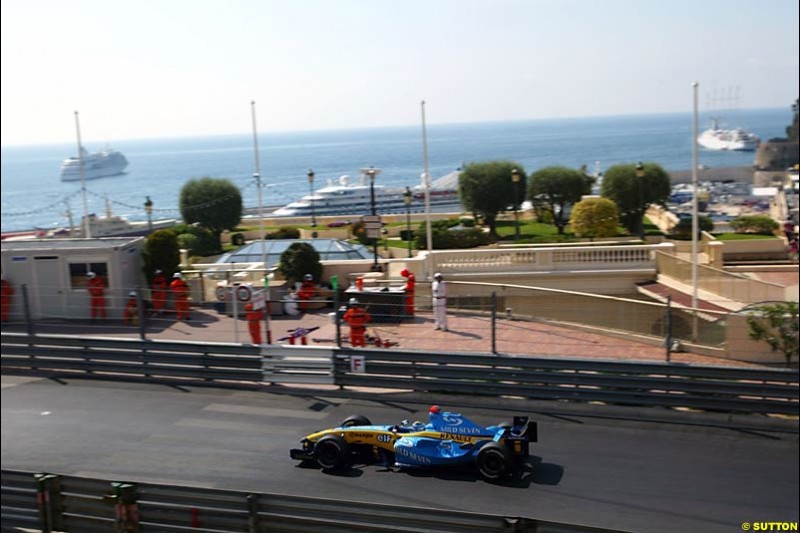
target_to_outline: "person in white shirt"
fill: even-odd
[[[435,327],[436,330],[441,330],[448,331],[446,309],[446,284],[441,273],[435,273],[432,285],[433,306]]]

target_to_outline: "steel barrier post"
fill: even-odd
[[[491,350],[492,354],[497,354],[496,341],[496,329],[497,311],[496,313],[497,305],[497,297],[496,292],[492,292],[491,295]]]
[[[63,520],[63,509],[61,503],[61,495],[60,476],[52,474],[39,473],[33,475],[37,483],[37,504],[39,511],[40,526],[43,533],[49,533],[55,530],[60,531],[64,529]]]
[[[144,310],[144,306],[141,289],[137,287],[136,291],[137,303],[137,308],[139,327],[139,333],[141,341],[147,340],[146,335],[145,320],[146,314]]]
[[[138,501],[139,495],[137,485],[127,483],[113,482],[111,484],[114,489],[116,519],[117,529],[118,533],[139,533],[139,520]]]
[[[249,519],[248,518],[249,533],[259,533],[260,531],[259,527],[258,504],[259,495],[250,493],[246,497]]]
[[[665,329],[665,341],[666,361],[670,362],[671,358],[672,340],[672,329],[671,306],[671,297],[672,296],[668,295],[666,304]]]
[[[21,287],[22,292],[24,313],[27,328],[28,336],[34,336],[33,322],[31,316],[28,293],[27,284],[22,284]]]

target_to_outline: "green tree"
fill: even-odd
[[[148,236],[145,242],[144,261],[144,266],[145,276],[149,279],[151,279],[156,269],[161,270],[165,276],[170,277],[179,270],[180,258],[180,251],[177,236],[171,229],[162,229],[155,231]]]
[[[459,178],[459,196],[466,211],[482,216],[492,238],[497,238],[496,225],[497,214],[521,203],[526,188],[525,169],[520,165],[512,161],[492,161],[487,162],[467,164]],[[512,179],[512,172],[515,168],[520,174],[521,180],[515,183]]]
[[[579,237],[600,238],[615,236],[618,230],[619,222],[618,210],[614,202],[606,198],[587,198],[578,202],[572,210],[570,222],[572,231]]]
[[[620,220],[630,233],[640,235],[643,231],[643,216],[650,204],[663,204],[670,194],[671,188],[669,175],[661,166],[655,163],[643,163],[641,170],[637,170],[637,164],[621,164],[610,167],[604,175],[601,190],[601,195],[615,202],[620,212]]]
[[[747,322],[750,328],[749,335],[752,340],[762,340],[767,342],[773,352],[780,352],[785,356],[787,368],[791,365],[791,357],[798,357],[798,302],[780,302],[778,303],[760,305],[757,309],[747,315]]]
[[[798,130],[799,126],[798,121],[798,111],[799,107],[800,99],[796,99],[795,103],[791,106],[794,113],[793,121],[791,125],[786,128],[787,137],[788,141],[793,142],[798,142]]]
[[[529,198],[536,209],[541,212],[549,213],[553,224],[558,228],[558,234],[563,234],[568,221],[566,211],[568,206],[579,202],[582,196],[590,192],[591,185],[582,171],[561,166],[552,166],[540,169],[531,175]]]
[[[197,223],[211,231],[217,241],[217,251],[222,250],[219,239],[222,231],[234,229],[240,222],[243,210],[241,192],[229,179],[204,178],[190,180],[182,187],[180,197],[180,208],[182,217],[187,224]]]
[[[671,229],[672,236],[678,240],[687,240],[691,239],[692,227],[693,225],[691,217],[685,217],[680,219],[678,223]],[[698,218],[698,232],[706,231],[711,233],[714,229],[714,223],[712,218],[701,214]]]
[[[311,274],[316,282],[320,281],[323,271],[323,267],[320,261],[320,255],[310,244],[303,242],[297,242],[290,245],[281,255],[278,267],[281,274],[292,283],[302,280],[306,274]]]
[[[738,217],[731,221],[730,225],[736,233],[751,233],[756,234],[771,235],[779,228],[779,224],[774,220],[768,216],[762,215],[749,215]]]

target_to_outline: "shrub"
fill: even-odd
[[[266,239],[298,239],[300,236],[300,232],[297,228],[290,226],[285,226],[287,227],[282,227],[275,231],[267,234],[265,236]]]
[[[677,224],[671,229],[672,237],[677,240],[691,240],[692,223],[692,219],[687,217],[688,218],[681,218]],[[714,228],[714,222],[709,216],[698,216],[698,228],[700,232],[704,231],[711,232]]]
[[[779,227],[778,223],[769,217],[762,215],[753,215],[749,216],[740,216],[729,223],[736,233],[751,233],[767,235],[773,234]]]
[[[323,272],[323,267],[320,262],[320,258],[319,254],[312,246],[307,243],[301,242],[291,244],[282,254],[278,268],[281,274],[291,282],[302,280],[305,274],[311,274],[316,282],[319,283]]]
[[[196,226],[191,225],[183,227],[184,231],[178,235],[178,241],[180,248],[189,250],[190,255],[199,256],[205,256],[214,255],[220,253],[219,240],[209,229]]]

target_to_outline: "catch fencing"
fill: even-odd
[[[149,483],[113,482],[106,480],[65,475],[41,474],[3,469],[2,474],[2,531],[37,529],[44,533],[141,532],[255,533],[336,532],[368,531],[373,532],[422,531],[433,533],[460,532],[579,533],[622,533],[622,531],[546,521],[520,516],[508,516],[428,508],[418,508],[384,504],[264,493],[257,493]]]
[[[641,406],[679,407],[721,411],[799,415],[799,377],[797,370],[788,370],[623,362],[581,359],[521,357],[372,349],[322,349],[314,347],[245,347],[229,344],[190,343],[40,336],[2,333],[2,373],[52,377],[69,377],[231,387],[261,388],[269,384],[305,384],[312,383],[359,387],[559,400]]]

